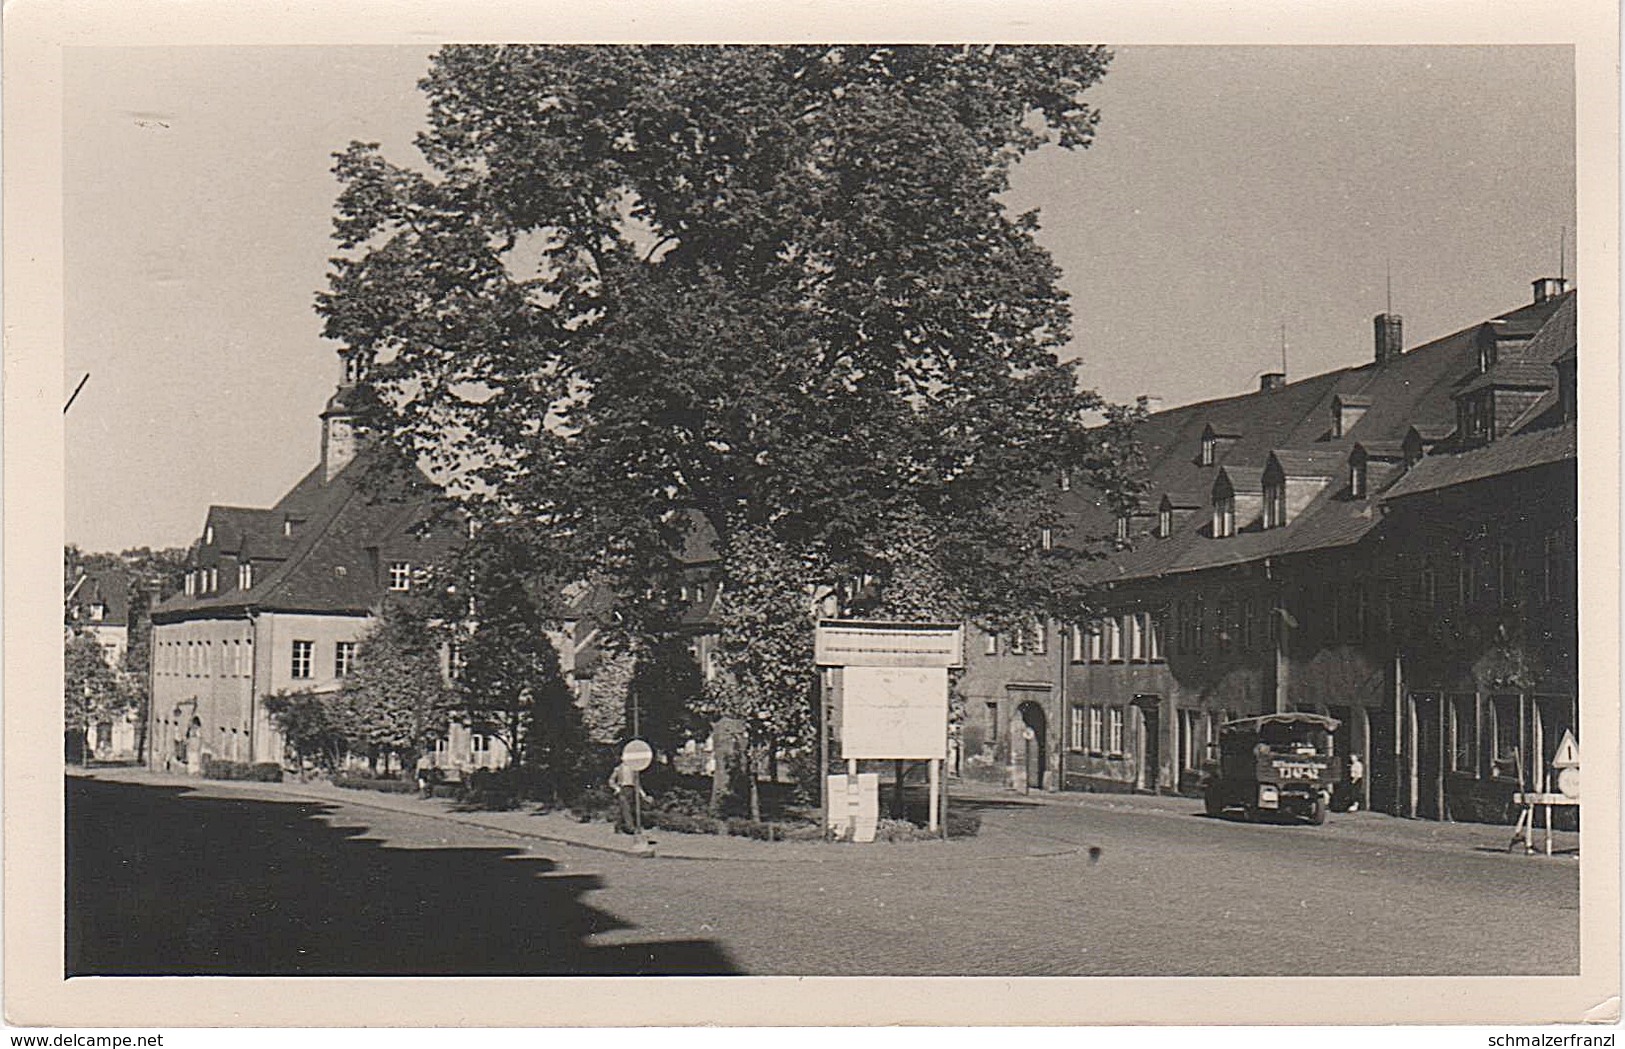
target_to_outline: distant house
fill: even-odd
[[[82,570],[79,576],[68,583],[68,598],[65,608],[68,631],[92,636],[101,647],[104,661],[119,675],[125,674],[125,658],[129,640],[131,575],[119,568]],[[101,761],[134,761],[138,750],[138,712],[131,710],[121,716],[98,719],[86,726],[85,742],[91,757]]]
[[[1063,497],[1083,532],[1117,539],[1093,570],[1091,607],[1071,622],[1043,622],[999,636],[974,631],[967,641],[963,751],[1005,782],[1047,789],[1193,792],[1207,748],[1223,720],[1274,710],[1318,710],[1341,720],[1335,746],[1364,761],[1363,805],[1425,818],[1497,818],[1519,782],[1538,784],[1561,732],[1578,726],[1576,590],[1575,294],[1548,277],[1528,304],[1407,352],[1399,316],[1378,314],[1370,362],[1289,383],[1281,372],[1264,375],[1257,391],[1154,413],[1139,428],[1150,487],[1143,513],[1119,518],[1098,494],[1063,482]]]
[[[355,664],[359,643],[388,595],[408,592],[421,581],[424,569],[447,556],[466,536],[466,522],[437,486],[414,465],[390,461],[367,441],[356,420],[366,394],[363,362],[346,353],[343,380],[322,413],[321,461],[271,508],[211,507],[186,569],[184,589],[153,609],[149,766],[198,773],[206,758],[247,762],[282,762],[284,742],[264,708],[264,698],[280,691],[336,690]],[[494,763],[490,740],[465,732],[441,747],[467,749],[470,764]]]

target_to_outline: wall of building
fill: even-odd
[[[152,692],[148,754],[148,766],[161,770],[200,772],[202,759],[254,761],[254,727],[251,721],[256,642],[253,622],[246,618],[223,618],[154,624],[152,635]]]
[[[1057,623],[1045,623],[1041,652],[1032,629],[1018,645],[1008,633],[995,635],[974,625],[966,628],[966,667],[954,685],[965,706],[964,718],[958,728],[959,775],[1025,788],[1058,789],[1064,740],[1059,701],[1060,650],[1064,642]],[[1026,729],[1034,729],[1034,746],[1041,752],[1042,776],[1028,776]]]
[[[340,641],[359,642],[373,624],[373,617],[351,615],[266,612],[256,616],[256,659],[254,676],[256,696],[262,697],[282,691],[329,690],[339,688],[340,681],[335,672],[337,645]],[[281,761],[284,757],[284,743],[261,702],[256,702],[254,713],[256,761]],[[294,641],[310,641],[313,645],[309,677],[297,678],[293,676]]]

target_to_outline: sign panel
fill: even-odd
[[[1566,728],[1551,763],[1552,767],[1557,769],[1578,768],[1580,763],[1578,746],[1573,734]]]
[[[815,657],[818,666],[919,667],[963,667],[963,628],[952,624],[924,624],[843,620],[821,620],[816,631]]]
[[[626,743],[621,755],[622,762],[629,768],[636,772],[640,772],[646,770],[652,762],[653,754],[652,749],[648,743],[640,739],[635,739]]]
[[[842,671],[840,744],[842,758],[911,759],[945,759],[948,712],[947,667],[849,666]]]

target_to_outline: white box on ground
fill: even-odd
[[[875,839],[879,816],[879,775],[874,773],[863,773],[856,776],[832,775],[828,777],[829,825],[836,838],[862,842],[871,842]]]

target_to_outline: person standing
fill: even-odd
[[[644,800],[649,800],[647,795],[642,792],[638,782],[638,773],[623,760],[618,762],[610,774],[608,785],[616,794],[617,812],[616,833],[635,834],[637,830],[634,814],[634,799],[641,794]]]

